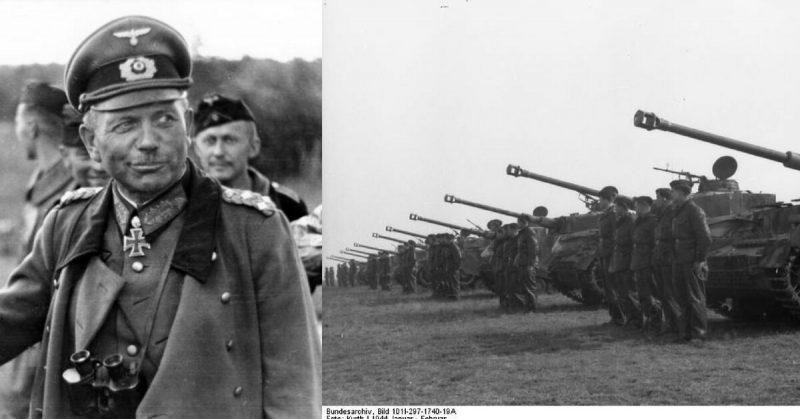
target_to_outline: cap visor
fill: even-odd
[[[91,109],[105,112],[122,110],[154,103],[176,100],[183,97],[183,92],[177,89],[154,88],[152,89],[139,90],[118,95],[91,105]]]

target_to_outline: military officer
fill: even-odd
[[[225,186],[252,191],[270,197],[277,207],[282,210],[291,222],[309,214],[306,205],[296,192],[269,179],[247,163],[261,152],[261,143],[257,130],[254,116],[243,100],[228,97],[215,93],[206,96],[197,106],[194,122],[193,148],[199,159],[201,165],[211,176],[216,178]]]
[[[63,197],[59,206],[47,215],[29,256],[14,270],[0,297],[0,363],[4,363],[31,344],[41,339],[43,351],[33,388],[32,416],[48,418],[99,417],[209,417],[295,418],[320,416],[320,347],[308,285],[285,218],[266,197],[250,192],[223,188],[187,159],[192,114],[184,95],[191,82],[191,62],[187,44],[178,32],[161,22],[139,15],[115,19],[91,34],[78,48],[65,68],[66,97],[85,117],[79,131],[92,159],[100,162],[113,179],[103,189],[80,189]]]
[[[442,236],[441,250],[443,267],[442,266],[443,278],[443,296],[448,299],[455,300],[459,299],[460,295],[460,285],[458,277],[458,272],[461,262],[461,253],[456,245],[454,235],[445,232]]]
[[[633,250],[633,232],[635,218],[631,212],[634,203],[628,198],[617,196],[614,201],[614,209],[616,216],[614,224],[614,244],[611,268],[617,297],[623,316],[623,324],[639,327],[643,327],[643,319],[637,293],[637,288],[631,267],[631,258]]]
[[[674,218],[672,222],[672,232],[675,250],[673,276],[673,282],[676,289],[678,303],[681,309],[681,318],[678,323],[679,337],[694,344],[699,344],[705,339],[707,332],[707,322],[705,284],[708,272],[706,259],[711,243],[711,235],[704,211],[690,198],[692,185],[688,180],[680,179],[670,183],[674,208]]]
[[[653,267],[657,284],[656,292],[657,298],[661,301],[664,314],[665,325],[663,329],[668,332],[677,333],[677,326],[681,311],[676,299],[676,295],[673,280],[674,244],[672,233],[672,221],[674,217],[674,212],[671,202],[671,188],[657,188],[656,193],[656,199],[653,206],[653,212],[657,217],[658,221],[655,231],[655,246],[653,254]]]
[[[611,265],[614,247],[614,243],[615,221],[616,217],[613,203],[618,194],[618,189],[613,186],[607,186],[601,189],[595,210],[601,213],[598,219],[598,226],[600,238],[597,253],[598,262],[603,276],[603,284],[606,301],[608,305],[609,313],[612,322],[619,325],[624,324],[625,321],[615,287],[614,273],[612,272]]]
[[[62,160],[59,148],[62,144],[64,132],[64,125],[62,113],[68,99],[64,91],[41,81],[33,81],[24,86],[15,116],[15,130],[17,139],[21,142],[28,158],[36,161],[36,168],[29,182],[26,193],[23,214],[23,234],[22,257],[28,254],[32,248],[34,237],[40,226],[45,215],[65,192],[76,187],[70,172]]]
[[[663,314],[661,302],[657,299],[658,287],[654,274],[652,263],[655,244],[655,231],[658,221],[652,210],[653,199],[647,196],[640,196],[633,199],[636,216],[632,235],[633,243],[633,250],[631,260],[631,270],[634,275],[638,293],[638,299],[643,313],[646,318],[645,326],[654,331],[661,332],[664,325]]]

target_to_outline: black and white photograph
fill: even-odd
[[[800,171],[796,123],[800,116],[800,8],[790,1],[618,1],[414,0],[401,2],[328,2],[324,17],[324,190],[326,209],[323,406],[485,406],[796,405],[800,399],[797,347],[800,343]],[[439,408],[430,417],[456,417],[469,409],[451,414]]]
[[[321,413],[322,151],[322,8],[317,1],[143,1],[1,1],[0,108],[0,251],[0,418],[316,418]]]

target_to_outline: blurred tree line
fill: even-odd
[[[322,129],[321,106],[321,60],[308,61],[297,59],[284,63],[268,59],[255,59],[247,57],[237,61],[202,57],[194,59],[193,78],[195,83],[188,93],[192,107],[205,95],[212,92],[243,98],[255,114],[262,143],[262,153],[251,163],[268,176],[280,178],[302,176],[321,177],[321,141]],[[17,102],[23,85],[27,80],[37,79],[46,81],[63,88],[63,64],[0,66],[0,121],[13,121]]]

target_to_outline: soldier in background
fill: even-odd
[[[531,312],[536,310],[538,285],[535,277],[538,264],[538,244],[529,225],[527,217],[520,217],[516,220],[519,226],[519,232],[517,236],[517,251],[513,263],[517,271],[509,301],[512,310],[521,309],[527,312]]]
[[[370,289],[377,290],[378,288],[378,255],[369,255],[367,262],[367,278]]]
[[[616,293],[623,316],[623,324],[639,327],[643,327],[643,319],[640,305],[638,299],[636,283],[631,268],[631,260],[633,249],[634,216],[631,212],[633,204],[629,198],[617,196],[614,201],[614,210],[616,215],[614,233],[614,247],[611,268]]]
[[[517,254],[517,236],[519,228],[518,224],[514,223],[510,223],[503,226],[504,234],[504,238],[502,254],[503,279],[501,287],[499,289],[501,296],[500,306],[505,310],[511,310],[511,299],[513,296],[513,285],[516,281],[517,271],[514,261]]]
[[[694,344],[700,344],[705,339],[707,332],[707,323],[705,281],[708,275],[707,256],[711,242],[711,235],[704,211],[692,200],[688,198],[691,193],[692,184],[688,181],[681,179],[670,183],[674,208],[674,218],[672,222],[672,234],[674,238],[675,258],[673,273],[673,282],[677,292],[677,298],[681,311],[681,317],[678,324],[679,338]]]
[[[348,275],[345,279],[345,283],[341,286],[347,286],[354,287],[356,284],[357,278],[361,270],[358,265],[358,264],[355,260],[351,260],[347,271]]]
[[[646,318],[645,326],[660,333],[664,326],[664,320],[661,302],[656,298],[658,286],[655,277],[652,262],[655,243],[655,232],[658,222],[657,217],[652,211],[653,199],[647,196],[639,196],[634,199],[634,204],[636,215],[633,232],[633,251],[631,261],[631,267],[637,287],[639,301],[643,313]]]
[[[16,111],[15,122],[16,137],[21,143],[26,152],[27,158],[36,162],[36,168],[27,187],[23,212],[23,232],[22,257],[26,256],[32,248],[34,237],[40,226],[45,215],[57,202],[64,193],[75,188],[75,183],[69,171],[63,162],[59,148],[62,144],[64,132],[63,110],[68,100],[64,91],[39,81],[32,81],[25,85]]]
[[[461,261],[461,254],[456,244],[454,235],[445,232],[442,236],[441,254],[443,279],[443,297],[453,300],[459,299],[460,285],[458,278],[458,272]]]
[[[429,254],[427,263],[429,270],[429,277],[432,294],[432,298],[443,298],[443,269],[442,254],[441,250],[442,246],[441,234],[430,234],[427,240],[429,248]]]
[[[287,217],[290,222],[309,214],[306,205],[296,192],[269,179],[247,163],[261,152],[261,141],[258,134],[253,114],[243,100],[230,98],[217,94],[209,94],[197,106],[194,122],[193,148],[204,170],[217,179],[225,186],[256,192],[269,197]]]
[[[386,291],[391,291],[391,264],[389,252],[381,251],[379,255],[377,264],[378,270],[378,279],[381,290]]]
[[[618,194],[618,189],[613,186],[607,186],[600,190],[599,199],[596,204],[596,210],[601,212],[601,216],[598,219],[598,226],[600,238],[597,252],[597,256],[601,271],[603,275],[603,284],[606,301],[608,305],[609,313],[612,322],[618,325],[623,325],[625,321],[621,306],[615,289],[616,282],[611,267],[614,246],[615,216],[613,203]]]
[[[657,188],[656,193],[656,199],[652,210],[659,220],[655,232],[655,246],[653,256],[654,271],[657,284],[657,298],[661,301],[664,314],[665,325],[661,330],[673,333],[678,333],[677,327],[680,317],[680,307],[676,299],[676,293],[673,281],[674,247],[674,242],[672,234],[672,221],[674,217],[674,210],[671,204],[671,188]]]
[[[481,258],[483,261],[480,266],[480,274],[486,288],[495,293],[495,289],[497,281],[496,279],[494,265],[494,254],[496,250],[496,243],[498,239],[500,227],[502,226],[502,222],[497,219],[492,219],[487,224],[487,232],[486,237],[489,242],[488,246],[481,252]]]

